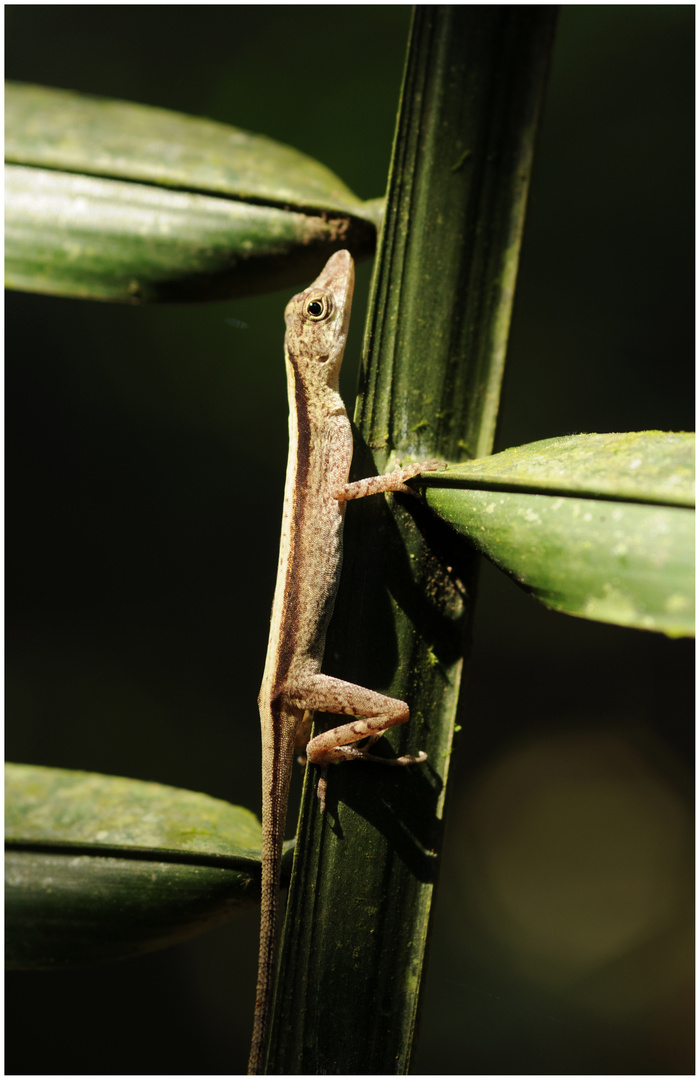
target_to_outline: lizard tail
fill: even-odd
[[[289,786],[293,764],[294,750],[293,739],[282,737],[274,749],[273,760],[266,763],[267,754],[263,754],[262,870],[261,893],[261,923],[257,986],[252,1040],[248,1068],[248,1075],[260,1075],[264,1074],[273,1004],[279,923],[281,859],[284,837]]]

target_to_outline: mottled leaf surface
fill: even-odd
[[[130,956],[177,942],[229,919],[259,899],[260,824],[251,812],[209,796],[154,783],[78,771],[9,764],[5,773],[6,813],[6,945],[8,966],[16,968],[66,967]]]
[[[438,481],[426,476],[428,504],[528,592],[547,606],[570,615],[678,636],[694,634],[694,435],[685,433],[644,432],[627,434],[587,435],[541,441],[452,468]]]
[[[37,86],[8,83],[6,90],[6,231],[5,274],[8,287],[65,296],[127,302],[217,299],[272,290],[298,282],[341,246],[351,246],[356,257],[372,253],[383,200],[361,201],[326,167],[289,146],[230,126],[150,107]]]

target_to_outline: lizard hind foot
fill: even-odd
[[[424,763],[427,759],[427,754],[422,751],[417,755],[403,755],[396,757],[386,757],[373,754],[367,750],[350,745],[335,748],[333,754],[334,762],[362,760],[388,766],[403,766]]]
[[[368,759],[382,764],[394,766],[398,765],[400,766],[424,763],[427,759],[427,755],[424,751],[420,751],[418,755],[404,755],[394,758],[385,758],[374,755],[367,755]]]

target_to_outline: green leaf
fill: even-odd
[[[85,772],[28,765],[7,764],[5,776],[6,806],[5,835],[7,841],[68,846],[82,845],[113,849],[199,855],[212,859],[257,859],[260,852],[260,824],[251,812],[209,796],[155,783]]]
[[[630,433],[592,434],[553,438],[509,449],[494,455],[450,467],[449,482],[460,481],[471,487],[494,489],[548,491],[553,493],[632,500],[653,503],[695,507],[695,433],[647,431]],[[435,480],[442,486],[446,474],[440,474]]]
[[[577,436],[540,441],[450,469],[425,495],[431,507],[528,592],[550,608],[579,617],[665,633],[670,636],[693,636],[694,622],[694,434],[645,432],[641,433]]]
[[[6,83],[6,161],[99,176],[140,181],[211,194],[219,194],[301,209],[310,206],[353,214],[362,210],[362,202],[326,167],[294,149],[267,138],[209,120],[187,116],[159,108],[27,84]]]
[[[9,82],[6,88],[6,284],[13,288],[87,298],[135,302],[222,298],[295,284],[340,246],[351,246],[358,257],[372,252],[382,204],[375,199],[364,204],[323,165],[287,146],[229,126],[150,107]]]
[[[18,968],[45,968],[111,960],[165,946],[223,922],[259,900],[260,824],[251,812],[209,796],[157,784],[85,772],[8,763],[5,773],[6,817],[6,928],[7,966]]]
[[[447,779],[478,557],[414,497],[363,499],[347,510],[344,566],[336,610],[330,629],[324,671],[405,700],[411,709],[411,721],[386,737],[394,752],[427,751],[427,765],[393,770],[365,763],[329,769],[327,813],[319,814],[314,770],[307,770],[295,865],[290,890],[267,1071],[276,1074],[397,1074],[410,1070],[424,973],[429,923],[442,842]],[[553,34],[554,8],[419,6],[415,11],[391,170],[386,217],[370,302],[356,423],[354,478],[383,471],[392,452],[404,458],[457,457],[461,438],[484,454],[491,450],[537,122]]]

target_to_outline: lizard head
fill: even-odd
[[[291,299],[285,310],[286,331],[285,344],[289,355],[308,364],[318,365],[317,374],[328,384],[336,384],[343,357],[348,332],[354,284],[354,262],[348,250],[339,250],[332,255],[319,276],[310,287]]]

